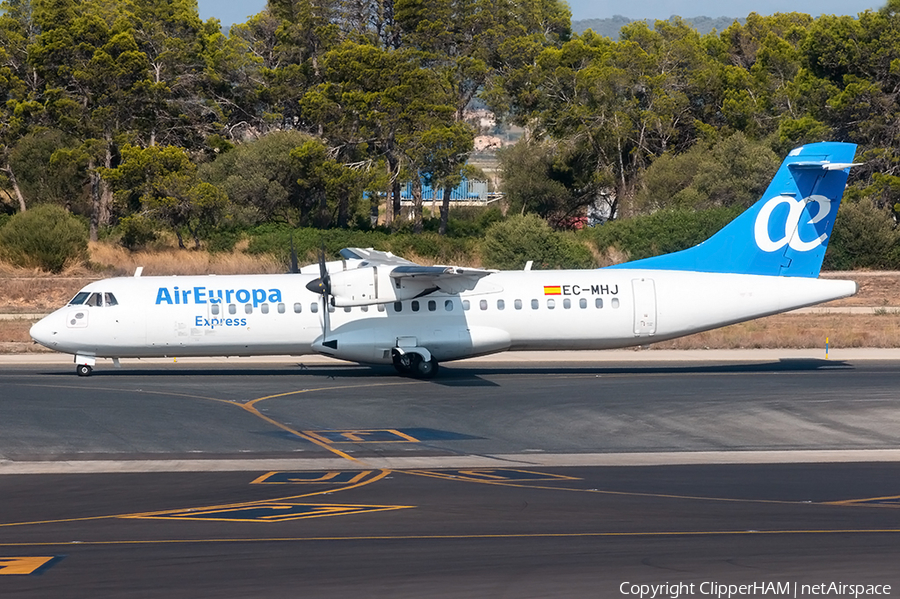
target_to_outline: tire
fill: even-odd
[[[92,373],[92,367],[88,365],[80,364],[76,366],[76,372],[78,376],[83,377],[89,377]]]
[[[437,360],[433,358],[430,360],[419,360],[416,365],[416,374],[419,378],[428,379],[433,378],[436,374],[439,368]]]

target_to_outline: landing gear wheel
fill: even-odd
[[[78,376],[82,377],[86,377],[92,375],[92,367],[88,365],[82,364],[76,365],[76,372]]]
[[[430,360],[419,359],[416,364],[416,369],[415,371],[417,376],[424,379],[429,379],[435,376],[439,368],[437,360],[432,357]]]
[[[399,374],[407,376],[412,372],[413,362],[412,357],[416,354],[410,354],[406,353],[402,354],[398,352],[394,352],[392,359],[395,368]]]

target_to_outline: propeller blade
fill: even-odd
[[[323,280],[327,278],[328,274],[326,265],[325,254],[325,245],[323,241],[319,254],[319,262],[320,276]]]

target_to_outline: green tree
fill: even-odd
[[[652,212],[666,208],[687,208],[700,210],[709,208],[737,206],[747,208],[763,195],[781,160],[766,144],[750,140],[743,134],[738,132],[710,146],[698,143],[683,154],[665,154],[653,162],[641,178],[641,184],[636,196],[635,207],[640,212]]]
[[[28,62],[29,49],[36,39],[38,33],[31,2],[27,0],[3,0],[0,4],[0,187],[18,207],[19,211],[24,212],[27,208],[26,197],[19,185],[16,170],[10,162],[10,156],[18,141],[39,123],[44,111],[38,99],[40,80]]]
[[[11,167],[22,175],[19,182],[23,194],[31,199],[32,205],[40,203],[53,203],[80,214],[89,215],[89,207],[82,202],[86,178],[86,163],[83,156],[74,146],[74,142],[60,131],[48,129],[26,135],[19,140],[9,157]]]
[[[296,131],[281,131],[267,134],[255,140],[238,145],[232,150],[220,155],[212,162],[201,166],[199,171],[202,179],[225,191],[232,206],[231,210],[240,221],[253,225],[274,221],[281,221],[295,225],[311,222],[311,208],[298,181],[300,177],[296,163],[291,157],[291,151],[312,139],[309,135]]]
[[[182,148],[155,146],[144,148],[124,145],[121,152],[121,164],[113,169],[104,169],[100,172],[116,191],[117,200],[129,206],[132,212],[140,212],[171,228],[176,235],[181,248],[185,248],[182,232],[187,231],[195,241],[195,247],[200,247],[200,235],[214,227],[227,206],[227,196],[215,186],[199,179],[197,167]]]
[[[381,163],[387,165],[390,189],[386,220],[389,225],[399,213],[399,176],[405,168],[413,180],[427,159],[421,149],[421,135],[433,127],[451,124],[453,108],[441,94],[442,84],[440,74],[421,66],[418,53],[408,49],[386,50],[367,44],[346,42],[327,54],[323,62],[325,82],[305,95],[302,105],[305,120],[320,123],[329,147],[334,148],[342,164],[367,165],[370,169]],[[416,212],[421,220],[421,202]]]

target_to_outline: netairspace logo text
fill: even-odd
[[[692,583],[681,583],[643,584],[625,581],[618,587],[621,595],[637,597],[641,599],[676,599],[695,596],[714,597],[721,599],[754,596],[805,598],[820,597],[849,597],[853,598],[891,596],[891,585],[865,584],[847,584],[840,582],[826,582],[809,584],[793,582],[761,582],[745,584],[726,584],[714,582]]]

